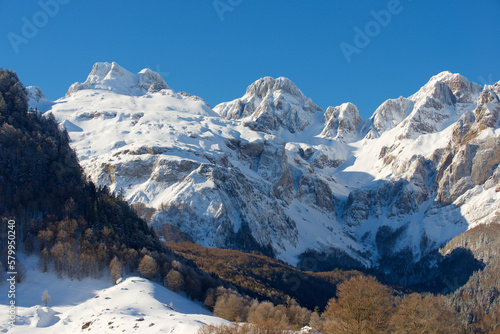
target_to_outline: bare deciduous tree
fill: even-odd
[[[164,285],[168,287],[174,291],[174,292],[178,291],[182,289],[184,285],[184,279],[181,273],[174,269],[171,269],[165,278],[164,283]]]
[[[414,334],[427,333],[451,333],[458,329],[460,325],[457,321],[457,317],[452,308],[445,304],[445,299],[441,296],[426,295],[425,297],[420,294],[414,293],[406,296],[399,306],[391,321],[391,332],[398,334],[403,333]]]
[[[116,284],[117,280],[122,276],[123,268],[122,262],[115,256],[110,263],[110,267],[109,265],[110,271],[110,278],[111,282]]]
[[[41,298],[45,305],[46,306],[48,306],[48,302],[49,303],[51,298],[47,290],[44,290],[44,291]]]
[[[351,334],[372,333],[386,333],[388,324],[392,311],[391,295],[387,288],[381,284],[373,277],[359,276],[350,279],[349,281],[343,283],[338,286],[338,299],[333,298],[329,302],[323,315],[325,320],[324,329],[325,333],[347,333]]]
[[[138,269],[142,277],[149,279],[153,279],[157,276],[159,271],[159,267],[157,263],[151,256],[147,255],[145,255],[141,261],[140,261]]]

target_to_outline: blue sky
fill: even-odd
[[[96,61],[115,61],[134,73],[146,67],[159,72],[173,89],[202,96],[211,106],[242,96],[249,84],[263,76],[286,76],[296,83],[303,92],[323,108],[349,101],[357,105],[363,118],[368,118],[385,99],[412,95],[434,75],[444,70],[461,73],[472,81],[490,84],[500,80],[500,0],[444,0],[440,1],[396,0],[373,1],[265,0],[146,0],[142,1],[116,0],[103,1],[87,0],[0,0],[0,67],[14,69],[26,85],[39,85],[50,100],[62,97],[72,83],[84,81]],[[36,31],[28,29],[32,24]]]

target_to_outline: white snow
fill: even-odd
[[[297,263],[297,255],[307,249],[338,248],[354,256],[368,246],[361,239],[369,231],[373,237],[381,225],[396,227],[407,225],[407,243],[417,252],[424,232],[437,246],[474,224],[491,220],[498,197],[493,188],[470,190],[455,202],[452,208],[434,211],[432,197],[420,209],[405,217],[391,215],[390,208],[384,208],[357,227],[348,227],[342,216],[342,207],[351,192],[357,189],[375,189],[384,183],[408,180],[407,190],[418,190],[413,178],[419,159],[430,160],[434,153],[447,147],[452,135],[453,125],[465,111],[475,110],[481,87],[456,74],[444,72],[434,77],[416,93],[409,97],[390,100],[383,103],[369,120],[359,122],[355,105],[347,104],[332,109],[332,127],[326,127],[325,114],[288,79],[263,78],[250,85],[242,98],[216,106],[213,111],[201,98],[173,91],[155,72],[146,69],[134,75],[114,63],[97,63],[84,83],[72,85],[67,96],[54,102],[50,110],[69,133],[74,147],[87,174],[100,185],[108,184],[113,191],[123,190],[127,200],[158,208],[163,204],[182,203],[189,207],[191,214],[206,222],[225,214],[236,233],[242,219],[230,204],[223,207],[229,200],[214,181],[201,172],[202,165],[219,166],[240,173],[256,187],[252,193],[269,192],[280,176],[270,181],[279,166],[275,161],[267,161],[268,166],[243,160],[237,149],[227,147],[230,141],[245,144],[265,143],[284,148],[287,160],[284,164],[295,173],[320,179],[328,185],[336,203],[335,212],[329,212],[305,200],[294,198],[287,203],[281,198],[280,208],[296,225],[296,231],[280,231],[281,236],[272,231],[273,212],[264,212],[273,207],[267,203],[271,197],[250,197],[245,200],[259,199],[258,203],[249,203],[248,207],[257,208],[259,221],[252,231],[267,241],[272,239],[280,258],[292,264]],[[207,246],[217,245],[216,235],[222,225],[199,226],[198,220],[191,222],[187,219],[186,228],[195,229],[200,243]],[[272,127],[279,122],[280,127],[257,132],[247,125],[262,118],[263,125]],[[498,128],[482,132],[479,138],[498,135]],[[182,169],[170,165],[179,166],[184,163],[197,167]],[[483,217],[476,208],[484,207],[488,213]],[[34,88],[32,96],[44,95]],[[346,132],[338,127],[342,119]],[[461,100],[453,101],[453,93]],[[122,173],[112,173],[118,167]]]
[[[112,91],[121,94],[135,96],[139,96],[145,94],[151,89],[155,90],[164,89],[169,89],[168,85],[160,75],[148,69],[144,69],[137,74],[134,74],[126,70],[114,62],[112,63],[103,62],[94,64],[92,71],[89,75],[84,83],[76,83],[72,85],[68,91],[68,95],[83,89],[95,89],[107,91]]]
[[[33,256],[28,258],[20,257],[27,270],[26,278],[16,286],[17,322],[15,326],[11,326],[3,319],[0,323],[0,333],[74,333],[90,331],[92,333],[151,333],[163,332],[183,334],[195,333],[204,324],[220,324],[229,322],[214,316],[206,309],[197,303],[158,284],[140,277],[127,277],[117,285],[110,284],[108,276],[101,279],[72,280],[66,277],[60,280],[55,273],[41,273],[37,267],[37,259]],[[0,313],[7,316],[9,302],[6,291],[6,282],[0,284]],[[46,308],[40,298],[46,289],[51,297]],[[81,328],[89,322],[88,329]]]
[[[36,109],[42,113],[44,113],[49,110],[53,105],[54,103],[48,100],[47,100],[40,87],[34,86],[30,86],[26,87],[28,95],[29,102],[29,106],[34,109]]]
[[[292,218],[293,216],[299,231],[303,231],[298,235],[298,243],[292,247],[285,247],[288,251],[279,255],[283,260],[296,266],[298,256],[302,252],[309,249],[328,252],[330,248],[343,249],[352,257],[369,267],[370,263],[365,259],[358,255],[355,251],[365,251],[355,240],[346,237],[343,226],[337,222],[336,218],[323,210],[306,205],[295,199],[287,209],[286,214]]]

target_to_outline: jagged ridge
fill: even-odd
[[[237,248],[254,247],[294,264],[301,252],[310,249],[334,254],[340,250],[362,265],[376,264],[381,258],[377,236],[379,229],[385,225],[398,233],[390,251],[397,252],[406,247],[416,260],[473,225],[491,221],[500,200],[498,193],[498,163],[494,158],[498,153],[498,85],[483,88],[460,75],[444,72],[434,77],[413,96],[385,101],[368,120],[362,120],[356,107],[349,103],[323,111],[287,78],[263,78],[250,85],[242,98],[216,106],[213,112],[201,99],[174,92],[166,88],[133,96],[109,95],[108,79],[117,87],[131,87],[128,74],[120,84],[117,75],[97,64],[84,85],[86,90],[75,90],[51,109],[61,123],[75,125],[83,131],[70,133],[87,172],[98,184],[111,186],[116,192],[122,189],[129,201],[144,204],[155,209],[152,220],[157,225],[172,223],[204,245]],[[459,174],[456,167],[462,149],[455,138],[458,131],[467,138],[475,135],[474,152],[466,158],[479,161]],[[482,215],[473,215],[474,208],[482,207]],[[489,163],[479,164],[485,158]]]

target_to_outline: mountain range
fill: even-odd
[[[289,79],[264,77],[251,84],[241,98],[212,107],[199,97],[171,89],[160,75],[146,68],[135,75],[115,63],[96,63],[85,82],[72,84],[65,97],[49,102],[38,87],[28,87],[31,107],[54,116],[67,131],[86,174],[99,186],[107,186],[138,208],[153,227],[160,228],[166,224],[187,234],[191,239],[204,246],[258,251],[307,270],[327,269],[323,265],[359,268],[377,268],[388,258],[398,254],[415,263],[436,252],[454,238],[475,227],[500,222],[500,84],[481,86],[458,74],[443,72],[433,77],[412,96],[386,100],[369,119],[363,120],[354,104],[347,103],[322,110]]]

